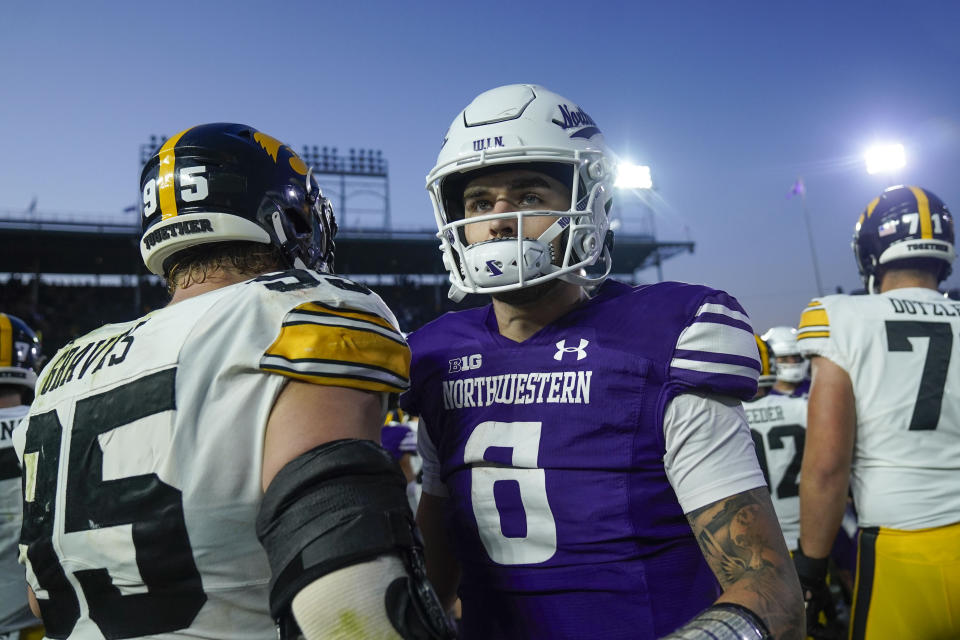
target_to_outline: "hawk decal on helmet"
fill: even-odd
[[[291,148],[271,136],[242,124],[215,123],[192,127],[169,139],[143,168],[140,181],[142,198],[141,216],[143,231],[141,253],[148,270],[163,277],[170,269],[171,259],[177,252],[200,244],[231,241],[247,241],[274,245],[279,248],[289,267],[332,271],[334,256],[334,238],[337,228],[331,204],[323,195],[309,168]]]

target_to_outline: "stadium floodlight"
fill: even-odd
[[[902,144],[897,143],[895,144],[877,145],[868,149],[865,154],[866,167],[868,174],[874,175],[880,173],[892,173],[904,167],[906,163],[905,158],[905,152]]]
[[[622,189],[652,189],[653,186],[650,167],[643,165],[635,165],[630,163],[620,162],[617,167],[617,176],[613,186]]]

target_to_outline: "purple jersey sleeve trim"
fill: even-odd
[[[694,322],[708,322],[726,325],[732,327],[742,329],[752,334],[753,330],[752,326],[748,323],[722,314],[708,312],[704,312],[697,315]]]
[[[674,352],[674,358],[696,360],[706,362],[722,363],[742,366],[750,368],[755,370],[759,373],[761,369],[760,363],[755,359],[750,357],[723,353],[709,352],[692,350],[678,349]]]
[[[727,395],[743,399],[750,399],[755,395],[757,387],[756,378],[725,373],[716,373],[690,370],[673,367],[671,371],[671,377],[691,387],[722,395]]]
[[[747,315],[745,310],[740,304],[736,298],[721,290],[712,290],[709,294],[705,296],[701,302],[705,304],[718,304],[722,305],[731,311],[739,312],[745,316]]]

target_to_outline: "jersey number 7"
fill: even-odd
[[[889,352],[909,352],[914,350],[909,338],[928,338],[929,342],[920,381],[919,388],[910,423],[909,430],[935,430],[939,422],[943,397],[952,351],[953,337],[951,325],[943,322],[905,321],[885,321]]]

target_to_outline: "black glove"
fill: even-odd
[[[806,556],[803,552],[798,543],[798,547],[793,556],[804,597],[806,616],[807,635],[818,640],[828,640],[839,637],[835,627],[837,615],[832,596],[826,581],[828,566],[828,558],[816,559]],[[821,612],[824,616],[825,620],[821,620]]]

